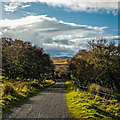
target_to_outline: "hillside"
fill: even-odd
[[[70,62],[71,58],[72,57],[51,57],[51,59],[55,65],[67,65],[68,63],[69,60]]]

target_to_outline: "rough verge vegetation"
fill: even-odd
[[[2,112],[4,113],[8,111],[9,109],[13,107],[17,104],[21,102],[27,98],[38,92],[44,88],[53,84],[54,84],[54,81],[50,80],[46,80],[46,81],[39,83],[34,81],[24,82],[19,81],[13,82],[8,82],[2,83],[2,100],[0,101],[2,104]]]
[[[99,96],[94,96],[90,93],[86,93],[85,91],[80,90],[74,85],[70,82],[66,82],[65,84],[66,86],[66,94],[67,104],[70,111],[75,117],[81,119],[79,120],[84,119],[90,119],[95,120],[104,119],[102,120],[107,119],[111,120],[116,119],[120,119],[120,104],[118,103],[116,103],[113,107],[113,105],[110,101],[110,100],[107,101],[103,99],[99,98]]]

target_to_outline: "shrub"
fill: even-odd
[[[92,83],[92,84],[88,86],[88,91],[91,93],[95,94],[96,93],[101,96],[102,96],[106,94],[108,95],[109,94],[113,94],[111,90],[109,88],[103,87],[97,84]],[[107,97],[112,97],[110,95]]]
[[[38,83],[34,82],[32,84],[31,82],[31,87],[33,87],[39,89],[40,87],[40,85]]]
[[[31,89],[31,85],[30,82],[22,82],[18,85],[17,85],[16,89],[20,91],[25,88],[27,89]]]
[[[17,92],[11,83],[4,83],[2,86],[2,97],[6,95],[13,95],[13,96],[19,93],[17,93]]]

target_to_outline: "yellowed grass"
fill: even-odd
[[[57,65],[58,64],[62,64],[60,65],[64,64],[68,64],[68,61],[72,58],[68,57],[53,57],[50,59],[54,62],[53,63]]]

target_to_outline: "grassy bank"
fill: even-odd
[[[110,120],[115,119],[120,119],[120,104],[118,103],[116,103],[113,107],[113,105],[110,101],[110,100],[107,101],[103,99],[99,98],[99,96],[93,96],[92,94],[84,92],[85,91],[80,90],[70,82],[67,82],[65,83],[66,87],[66,94],[67,104],[70,111],[75,117],[81,119],[79,120],[84,119],[93,119],[91,120],[108,119]]]
[[[39,84],[37,83],[39,82],[23,82],[19,81],[13,82],[8,82],[2,83],[2,100],[0,102],[2,102],[2,112],[3,114],[9,110],[9,109],[13,107],[17,104],[21,102],[27,98],[28,98],[34,94],[38,92],[46,87],[50,86],[50,85],[54,84],[54,81],[52,80],[47,80]]]

